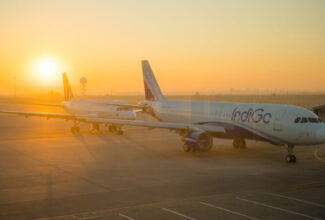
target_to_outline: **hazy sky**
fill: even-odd
[[[269,1],[251,0],[199,1],[183,0],[143,1],[139,0],[97,1],[66,0],[62,1],[2,0],[0,6],[0,94],[12,94],[15,74],[18,93],[29,93],[46,92],[52,89],[61,93],[61,72],[66,71],[73,85],[73,89],[79,92],[79,80],[82,75],[88,78],[88,92],[102,94],[113,92],[122,93],[133,91],[143,92],[142,74],[140,60],[149,59],[163,92],[189,91],[214,92],[222,90],[251,88],[258,89],[319,90],[325,88],[325,1],[307,0],[275,0]],[[55,64],[55,73],[49,77],[42,76],[38,71],[38,64],[44,60],[49,60]]]

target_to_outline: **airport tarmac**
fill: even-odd
[[[165,130],[149,130],[144,128],[124,127],[124,136],[119,136],[102,129],[102,134],[91,134],[88,130],[88,126],[83,125],[81,135],[71,135],[70,130],[72,123],[54,119],[34,118],[0,115],[0,219],[166,219],[325,219],[325,145],[296,147],[297,164],[285,164],[286,149],[261,142],[248,141],[248,148],[244,150],[234,149],[231,140],[214,139],[214,148],[209,153],[183,153],[182,144],[179,136]],[[1,104],[1,109],[12,110],[39,111],[40,107],[29,107]],[[45,107],[41,110],[50,110]],[[57,110],[53,107],[52,112]]]

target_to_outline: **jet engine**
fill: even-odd
[[[209,151],[212,147],[213,143],[213,139],[211,135],[209,133],[202,131],[191,131],[187,133],[184,142],[185,142],[184,149],[186,151],[194,150],[192,151],[200,151],[204,152]]]

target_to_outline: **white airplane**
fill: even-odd
[[[136,116],[135,111],[127,107],[117,106],[117,104],[121,104],[127,105],[127,103],[123,101],[105,100],[94,100],[74,99],[71,88],[65,72],[62,75],[63,79],[64,95],[64,101],[59,105],[55,105],[51,104],[48,106],[55,106],[62,107],[70,114],[61,114],[41,112],[27,112],[5,111],[0,111],[0,113],[14,114],[28,117],[29,116],[34,116],[50,118],[58,118],[68,120],[73,120],[74,124],[71,128],[71,133],[79,133],[80,131],[79,123],[84,122],[89,123],[91,127],[91,131],[99,132],[100,128],[98,123],[90,122],[86,122],[86,118],[100,118],[119,119],[134,120]],[[107,124],[108,129],[113,132],[116,131],[118,135],[123,135],[123,131],[120,126],[112,125]],[[46,104],[39,104],[42,105],[48,105]]]
[[[92,115],[91,113],[85,115],[44,113],[16,112],[1,111],[0,113],[10,113],[28,116],[38,116],[50,118],[61,118],[75,121],[75,123],[84,122],[89,123],[96,128],[101,124],[111,127],[119,127],[125,125],[167,129],[175,131],[183,137],[184,146],[183,148],[185,152],[194,151],[208,151],[212,148],[213,142],[213,137],[220,138],[233,139],[233,147],[238,148],[246,148],[246,139],[268,142],[272,144],[286,147],[288,151],[286,158],[287,163],[292,163],[296,162],[296,158],[293,152],[294,146],[305,145],[313,145],[325,143],[325,124],[321,122],[317,115],[311,111],[300,107],[289,105],[250,103],[222,102],[194,101],[189,101],[169,100],[164,97],[153,74],[148,61],[142,61],[142,65],[145,94],[145,100],[139,105],[129,105],[126,103],[106,103],[110,106],[120,107],[132,114],[135,112],[130,112],[129,108],[138,108],[150,114],[160,121],[155,122],[132,120],[125,120],[110,118],[102,118],[99,114]],[[67,83],[70,92],[64,94],[69,101],[72,98],[70,86]],[[98,104],[100,107],[103,103],[98,102],[95,106]],[[65,104],[66,107],[70,105]]]
[[[246,139],[268,142],[272,144],[286,147],[288,151],[286,158],[287,163],[297,162],[293,150],[294,146],[299,145],[313,145],[320,144],[325,142],[325,124],[321,122],[317,115],[311,111],[300,107],[289,105],[252,103],[220,102],[167,100],[163,95],[154,76],[148,61],[144,60],[142,64],[145,94],[145,101],[139,106],[134,106],[117,104],[117,106],[126,107],[142,108],[146,112],[150,114],[161,122],[130,121],[124,120],[96,119],[86,119],[91,122],[104,123],[119,125],[124,125],[143,126],[153,128],[163,128],[174,130],[182,135],[184,144],[183,148],[185,152],[194,151],[209,151],[213,144],[213,137],[220,138],[233,139],[233,147],[238,148],[246,148]]]

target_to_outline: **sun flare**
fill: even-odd
[[[55,66],[53,62],[49,61],[42,61],[38,66],[38,70],[41,75],[45,77],[49,77],[53,74],[55,70]]]

